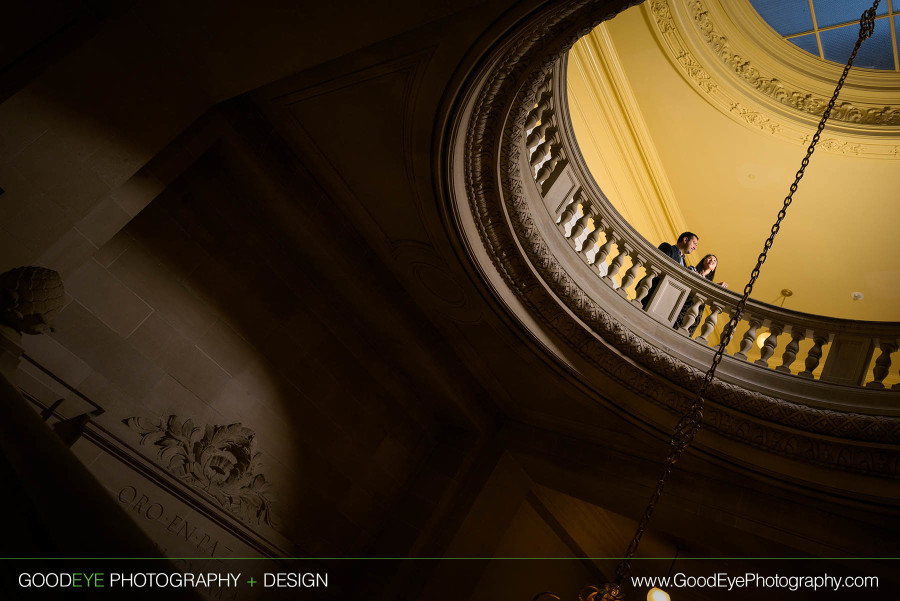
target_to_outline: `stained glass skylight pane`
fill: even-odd
[[[858,28],[854,25],[850,25],[824,32],[820,32],[820,36],[824,57],[828,60],[840,63],[846,62],[854,46],[858,36]],[[855,65],[860,66],[857,61]]]
[[[894,65],[889,25],[888,21],[881,19],[876,22],[875,30],[873,36],[863,43],[854,62],[854,66],[878,69],[893,69]],[[820,37],[825,58],[838,63],[846,63],[858,37],[859,29],[856,23],[835,29],[820,32]]]
[[[858,37],[860,15],[871,6],[871,0],[748,0],[760,15],[781,37],[813,55],[819,58],[819,47],[814,34],[818,33],[825,60],[841,64],[845,63]],[[892,9],[888,10],[888,2],[882,0],[876,13],[883,16],[875,19],[875,34],[863,44],[854,63],[857,67],[885,70],[898,70],[894,56],[891,23],[895,23],[895,30],[900,34],[900,0],[894,0]]]
[[[789,38],[789,41],[804,50],[814,55],[818,56],[819,52],[815,34],[809,34],[801,36],[793,38]]]
[[[872,0],[812,0],[816,18],[816,24],[819,29],[834,25],[851,22],[858,22],[863,12],[872,6]],[[887,2],[882,0],[875,15],[882,15],[887,14]]]
[[[874,33],[870,39],[864,42],[859,51],[855,64],[864,67],[889,70],[894,69],[894,63],[890,25],[889,19],[880,19],[875,22]]]
[[[782,36],[813,30],[813,25],[808,0],[750,0],[751,4],[767,23]]]

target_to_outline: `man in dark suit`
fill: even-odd
[[[699,239],[697,235],[688,231],[682,233],[674,245],[664,242],[660,244],[658,248],[666,255],[681,266],[685,266],[684,256],[693,252],[697,248]],[[659,280],[659,275],[653,282],[647,294],[642,301],[642,305],[645,309],[656,287]]]
[[[685,267],[684,256],[696,250],[698,243],[698,236],[691,232],[684,232],[679,237],[675,245],[672,245],[664,242],[660,244],[658,248],[665,254],[681,265]]]

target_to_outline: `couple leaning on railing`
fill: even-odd
[[[718,260],[715,254],[706,254],[699,262],[696,267],[686,265],[685,256],[695,251],[699,243],[699,237],[692,232],[686,231],[681,234],[674,245],[664,242],[659,245],[658,249],[678,264],[701,277],[714,281]],[[693,296],[684,303],[675,325],[676,328],[694,303]],[[646,308],[658,282],[653,282],[648,293],[642,302],[643,307]],[[693,334],[698,322],[689,327],[689,333]],[[717,283],[727,289],[728,284],[723,281]],[[702,313],[703,307],[699,309]]]

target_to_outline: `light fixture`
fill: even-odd
[[[655,586],[647,592],[647,601],[671,601],[670,595],[664,590]],[[675,563],[681,550],[679,546],[677,546],[676,551],[671,563],[666,577],[667,581],[671,578]]]
[[[779,297],[778,297],[773,301],[777,303],[780,298],[781,300],[780,306],[784,308],[784,303],[787,298],[793,296],[793,291],[786,288],[781,290]],[[771,332],[767,331],[759,334],[756,339],[756,344],[759,348],[763,347],[765,342],[770,336]]]
[[[649,590],[647,596],[647,601],[671,601],[670,595],[663,590],[655,587]]]

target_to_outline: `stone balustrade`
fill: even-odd
[[[721,287],[674,263],[632,228],[605,197],[587,170],[571,129],[565,98],[565,64],[556,64],[539,88],[520,140],[540,201],[571,249],[594,273],[597,279],[630,303],[619,310],[631,312],[627,320],[652,319],[700,346],[709,348],[709,358],[741,295]],[[879,389],[900,389],[900,383],[887,387],[884,382],[899,379],[891,373],[892,357],[900,345],[900,323],[863,322],[806,314],[751,300],[747,305],[726,353],[733,358],[779,373],[821,382]]]
[[[524,397],[509,400],[524,422],[534,419],[602,437],[610,435],[606,419],[592,420],[594,404],[654,430],[663,441],[693,401],[714,355],[714,345],[740,296],[677,266],[640,235],[614,209],[590,174],[572,134],[565,89],[565,50],[580,31],[570,22],[565,35],[534,36],[532,30],[471,75],[477,88],[462,102],[445,132],[447,150],[442,179],[448,194],[447,221],[459,236],[459,249],[471,260],[473,279],[522,333],[527,350],[571,376],[585,395],[572,414],[547,390],[547,409],[537,414]],[[823,318],[752,301],[705,394],[703,425],[694,448],[740,468],[811,487],[822,485],[833,491],[852,485],[854,494],[884,496],[885,482],[900,483],[900,398],[892,388],[897,370],[889,364],[898,344],[895,324],[873,324]]]

